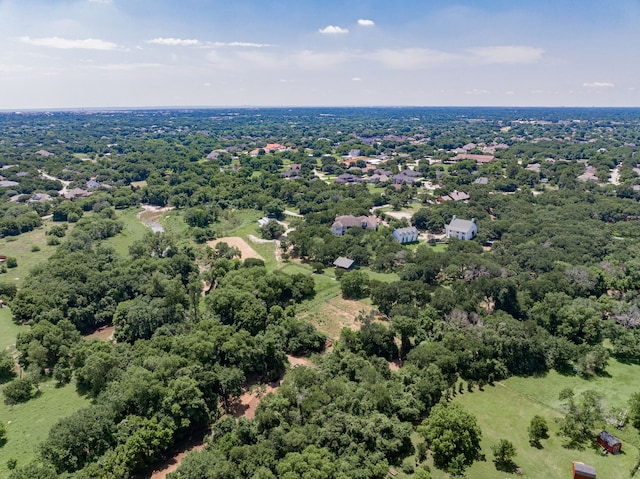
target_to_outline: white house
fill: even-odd
[[[404,228],[398,228],[393,231],[393,236],[395,240],[402,244],[414,242],[418,241],[418,237],[419,231],[414,227],[406,227]]]
[[[446,232],[446,238],[457,238],[461,240],[472,240],[477,234],[477,226],[474,218],[467,220],[459,219],[454,215],[450,223],[445,226]]]

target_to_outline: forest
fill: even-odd
[[[572,459],[594,464],[605,477],[632,477],[640,465],[640,393],[632,379],[640,370],[640,171],[634,156],[640,147],[640,111],[634,109],[454,108],[312,108],[294,109],[157,110],[0,113],[0,330],[4,336],[0,358],[0,475],[12,479],[68,479],[149,478],[180,452],[192,450],[166,478],[476,478],[537,477],[536,464],[547,463],[545,474],[568,477]],[[22,430],[30,404],[52,409],[64,394],[68,402],[35,441]],[[623,440],[624,455],[603,457],[595,438],[605,428]],[[447,236],[454,219],[474,220],[478,235],[467,241]],[[337,236],[332,225],[344,215],[372,219],[376,227],[350,227]],[[398,228],[416,228],[419,240],[401,244],[393,235]],[[333,266],[338,258],[353,260],[353,267]],[[242,402],[252,394],[253,407]]]

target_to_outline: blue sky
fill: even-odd
[[[0,0],[0,109],[103,107],[208,106],[333,106],[371,105],[472,106],[640,106],[640,0],[452,0],[67,0]]]

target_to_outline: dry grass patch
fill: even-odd
[[[353,330],[360,329],[360,324],[355,320],[361,312],[369,313],[373,308],[369,305],[361,301],[351,300],[346,300],[340,297],[333,297],[313,310],[301,313],[299,319],[310,322],[315,325],[317,329],[327,334],[330,338],[337,339],[342,329],[346,327]]]
[[[223,242],[228,244],[229,246],[238,248],[241,253],[241,259],[254,258],[264,260],[264,258],[253,249],[243,238],[239,237],[223,237],[215,240],[209,241],[206,244],[214,250],[217,244]]]

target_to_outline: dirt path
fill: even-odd
[[[242,417],[249,419],[253,419],[257,408],[264,396],[269,393],[275,393],[281,385],[284,375],[277,380],[267,384],[254,384],[247,386],[245,392],[238,399],[232,407],[232,415],[237,418]],[[297,357],[286,355],[292,369],[298,366],[315,367],[309,359],[304,357]]]
[[[197,439],[187,444],[184,448],[181,448],[180,452],[160,465],[149,474],[141,476],[145,479],[165,479],[168,474],[176,471],[183,460],[190,452],[202,450],[205,445],[201,439]]]
[[[232,408],[232,413],[235,418],[243,417],[249,419],[253,419],[257,408],[262,398],[267,394],[273,392],[277,392],[282,382],[284,375],[278,380],[268,384],[247,386],[246,391],[238,399]],[[161,464],[149,475],[143,475],[144,479],[166,479],[167,474],[176,471],[184,458],[191,452],[203,450],[205,444],[202,440],[197,439],[186,444],[178,453],[168,460]],[[297,357],[286,355],[292,368],[301,365],[309,367],[315,367],[309,359],[304,357]]]
[[[223,242],[227,243],[229,246],[238,248],[241,253],[241,259],[253,258],[260,259],[264,260],[264,258],[253,249],[243,238],[239,237],[223,237],[215,240],[209,241],[206,244],[214,250],[217,244]]]

